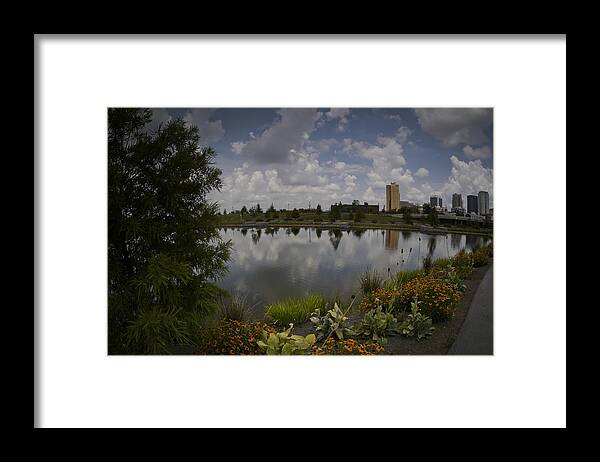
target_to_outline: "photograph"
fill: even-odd
[[[487,107],[107,107],[107,353],[113,355],[493,355],[494,109]]]

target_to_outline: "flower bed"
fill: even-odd
[[[263,330],[269,333],[275,332],[273,328],[266,324],[260,322],[246,323],[234,320],[223,320],[218,322],[215,326],[202,329],[197,342],[197,354],[208,355],[252,355],[265,354],[257,344]]]

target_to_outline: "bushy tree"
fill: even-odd
[[[147,109],[108,109],[108,332],[109,354],[162,354],[171,352],[171,345],[190,343],[193,331],[201,319],[216,308],[216,297],[220,290],[213,282],[226,272],[231,244],[221,240],[216,226],[218,203],[208,203],[206,196],[209,191],[221,188],[220,170],[213,165],[214,149],[200,146],[197,128],[186,124],[182,119],[174,119],[151,131],[152,112]]]
[[[330,212],[330,219],[335,220],[337,220],[341,218],[341,215],[339,207],[334,205],[334,206],[331,207]]]
[[[245,205],[241,208],[241,213],[242,215],[246,215],[248,212],[248,211]]]
[[[438,213],[436,208],[435,207],[431,207],[428,215],[428,219],[429,223],[433,226],[437,226],[439,224]]]
[[[403,207],[402,210],[403,218],[406,224],[412,224],[412,211],[410,207]]]
[[[321,215],[322,211],[322,209],[319,203],[318,205],[317,203],[316,212],[317,215]]]

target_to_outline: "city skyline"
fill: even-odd
[[[489,204],[493,208],[493,109],[481,108],[399,109],[387,108],[287,108],[233,108],[219,109],[177,108],[173,109],[153,109],[153,128],[177,116],[198,127],[202,145],[208,145],[216,149],[215,165],[222,170],[223,187],[220,192],[213,192],[208,196],[219,203],[221,209],[231,210],[259,203],[264,210],[273,203],[278,208],[306,208],[309,200],[314,208],[318,203],[326,210],[335,202],[350,203],[354,200],[383,206],[386,200],[385,185],[395,181],[399,186],[401,199],[418,205],[428,202],[431,195],[439,195],[445,204],[450,204],[453,193],[477,195],[480,190],[489,191]]]

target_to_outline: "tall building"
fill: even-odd
[[[442,198],[436,195],[432,195],[430,198],[430,206],[433,207],[442,207]]]
[[[399,185],[392,181],[390,185],[386,185],[386,204],[385,208],[387,212],[394,211],[398,211],[400,208],[400,198]]]
[[[462,194],[458,193],[453,193],[452,196],[452,208],[463,208]]]
[[[481,215],[485,215],[489,214],[489,193],[486,191],[479,191],[478,196],[478,213]]]
[[[474,195],[467,195],[467,213],[473,213],[477,214],[478,212],[478,196]]]

